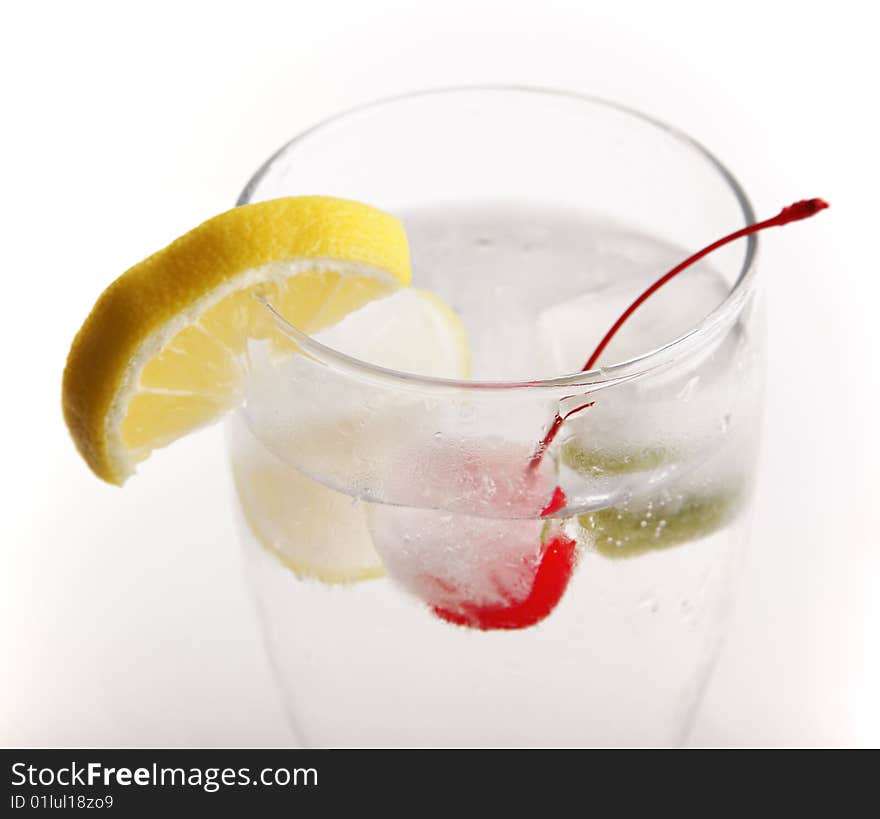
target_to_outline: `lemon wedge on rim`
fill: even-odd
[[[409,250],[405,232],[396,218],[368,205],[329,197],[310,196],[285,198],[241,206],[214,217],[128,270],[104,291],[72,343],[63,378],[62,402],[65,419],[77,448],[93,471],[105,481],[121,485],[153,450],[217,419],[241,401],[244,378],[244,356],[249,338],[271,338],[274,344],[285,344],[273,329],[268,311],[252,297],[259,292],[294,325],[309,334],[330,326],[366,303],[410,283]]]

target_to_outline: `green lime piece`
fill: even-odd
[[[631,473],[656,469],[668,459],[668,452],[660,447],[626,452],[612,452],[594,449],[586,449],[577,440],[569,440],[561,447],[560,458],[563,463],[578,472],[586,476],[615,475]]]
[[[715,532],[733,518],[739,506],[739,493],[729,492],[710,496],[692,496],[675,503],[669,502],[664,503],[641,501],[636,505],[612,507],[579,515],[578,522],[591,537],[595,550],[607,558],[625,559],[701,539]]]

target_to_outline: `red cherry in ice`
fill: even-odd
[[[524,599],[506,604],[479,605],[467,603],[459,604],[454,610],[435,606],[433,610],[438,617],[452,623],[482,630],[521,629],[538,623],[553,611],[564,593],[572,574],[576,559],[576,541],[557,531],[550,540],[542,544],[542,552],[536,568],[530,567],[523,569],[535,572],[530,592]],[[566,506],[565,493],[557,486],[549,503],[541,513],[544,517]]]
[[[482,630],[519,629],[534,625],[544,619],[553,611],[565,592],[573,571],[577,557],[575,540],[557,531],[543,546],[537,566],[524,567],[524,571],[535,571],[529,594],[524,599],[506,604],[479,605],[464,602],[451,609],[434,607],[433,611],[438,617],[452,623]],[[661,277],[636,298],[605,334],[583,367],[584,371],[591,369],[620,328],[645,300],[681,272],[715,250],[735,240],[771,227],[780,226],[809,217],[830,206],[824,200],[816,198],[797,202],[783,209],[774,217],[745,227],[723,237],[689,257]],[[591,401],[562,414],[557,413],[535,450],[529,464],[530,471],[537,469],[549,447],[567,418],[591,406]],[[566,506],[566,496],[558,485],[541,516],[547,516]]]

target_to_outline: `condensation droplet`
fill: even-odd
[[[638,603],[639,608],[648,610],[652,614],[656,613],[660,609],[659,601],[653,593],[648,593]]]
[[[676,397],[683,402],[688,402],[692,399],[696,392],[700,381],[700,376],[696,375],[690,379],[680,391]]]

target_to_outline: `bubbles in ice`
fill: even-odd
[[[464,602],[479,605],[508,604],[524,599],[530,591],[541,550],[541,536],[545,521],[539,516],[551,498],[555,485],[554,468],[547,460],[537,472],[527,471],[530,449],[498,438],[452,442],[436,441],[407,461],[395,463],[387,482],[394,484],[391,494],[406,501],[407,506],[373,505],[368,520],[374,544],[390,577],[430,605],[451,608]]]

